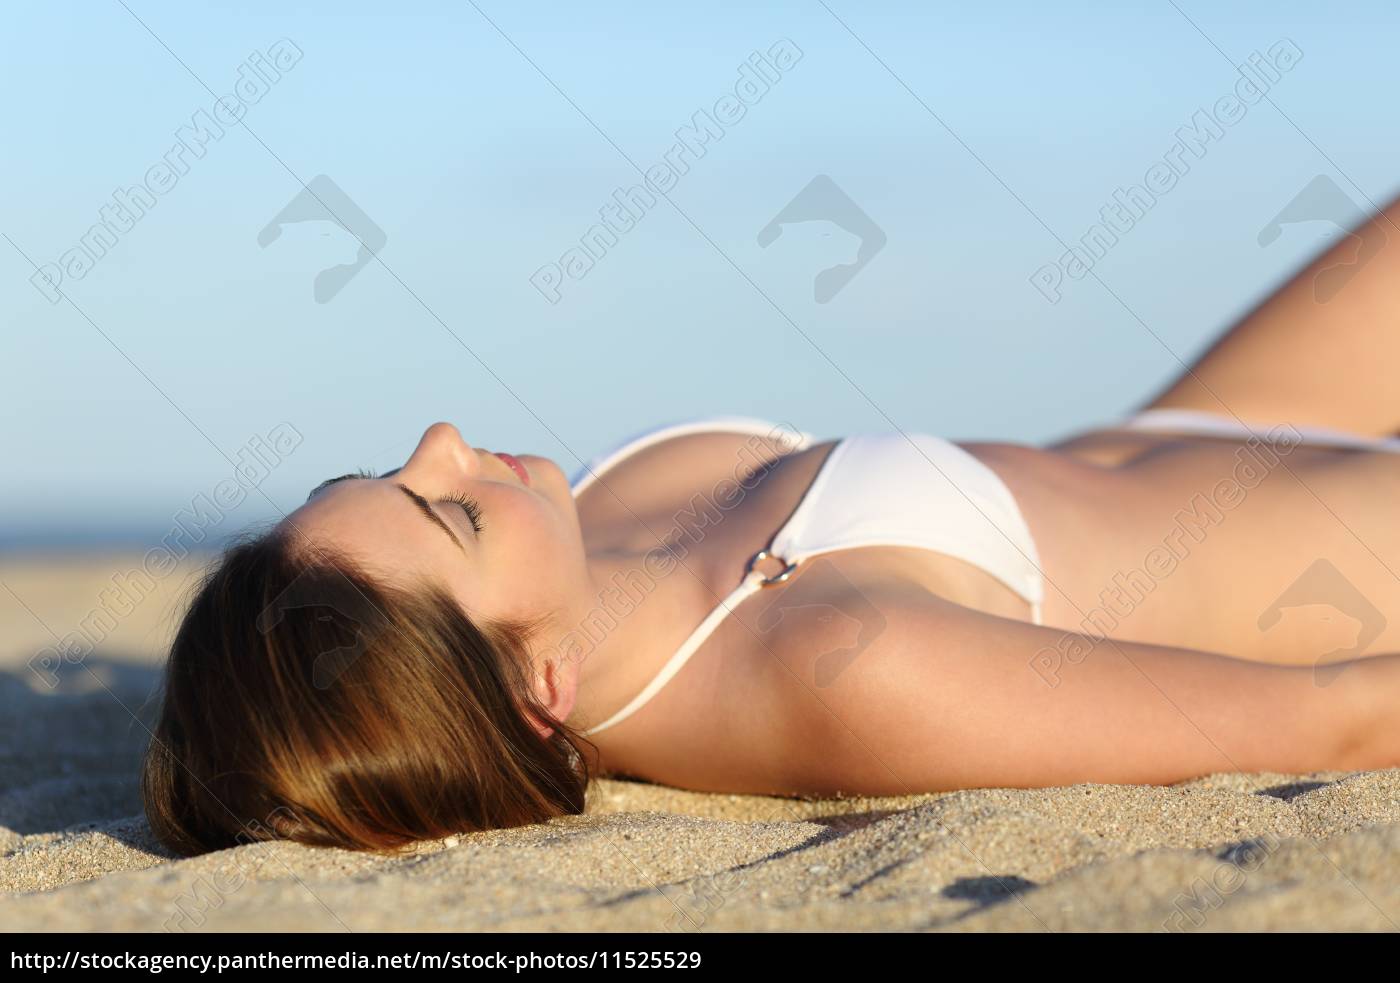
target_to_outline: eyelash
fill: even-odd
[[[479,534],[483,531],[482,514],[479,504],[474,500],[460,493],[453,493],[446,496],[442,501],[455,503],[462,508],[475,532]]]

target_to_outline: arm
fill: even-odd
[[[1350,662],[1329,687],[1318,688],[1310,669],[1249,662],[1206,652],[1104,640],[990,616],[936,600],[900,616],[827,687],[817,689],[809,672],[803,679],[806,692],[793,696],[792,752],[801,759],[796,779],[809,790],[888,794],[987,786],[1031,787],[1078,783],[1171,783],[1218,771],[1291,772],[1400,765],[1400,657],[1384,656]],[[1047,653],[1074,640],[1084,645],[1082,662],[1064,661],[1055,675]]]

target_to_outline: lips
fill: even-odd
[[[494,455],[506,464],[514,472],[524,485],[530,486],[530,477],[525,467],[517,458],[510,454],[502,452],[495,452]]]

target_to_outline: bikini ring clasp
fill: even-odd
[[[784,569],[771,576],[766,576],[758,582],[760,587],[771,587],[787,581],[794,573],[798,564],[794,562],[789,562],[773,554],[766,549],[761,549],[750,560],[747,567],[746,573],[754,572],[758,564],[768,559],[772,559],[784,564]]]

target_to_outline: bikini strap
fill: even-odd
[[[748,597],[766,587],[774,586],[788,580],[796,569],[797,564],[774,557],[765,549],[760,551],[749,561],[745,575],[737,587],[718,603],[663,666],[645,688],[625,706],[602,723],[585,731],[583,736],[592,736],[625,720],[644,706],[674,677],[722,622]],[[779,559],[785,567],[776,574],[766,575],[756,569],[757,564],[767,559]]]

